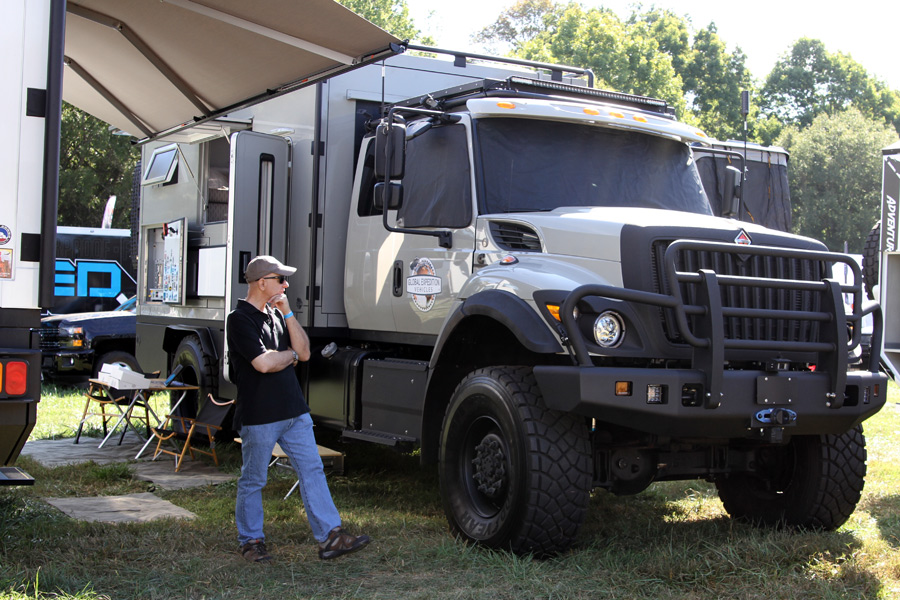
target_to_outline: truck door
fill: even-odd
[[[247,295],[247,285],[242,274],[250,260],[259,255],[268,254],[285,263],[287,251],[288,193],[290,150],[289,141],[285,138],[249,131],[242,131],[232,135],[229,195],[228,233],[226,243],[226,304],[228,312],[235,307],[237,300]]]
[[[405,228],[450,230],[452,238],[451,248],[442,248],[437,237],[403,233],[397,246],[392,273],[392,304],[397,331],[437,335],[459,291],[470,276],[475,240],[474,224],[475,214],[471,165],[466,123],[434,127],[419,135],[412,131],[407,146],[406,170],[403,179],[403,203],[397,214],[397,224]]]

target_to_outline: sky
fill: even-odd
[[[747,58],[747,65],[753,77],[761,83],[782,54],[787,53],[798,38],[806,37],[821,40],[828,51],[849,54],[873,76],[885,82],[893,89],[900,90],[900,54],[894,41],[900,24],[900,3],[896,0],[858,0],[851,2],[832,3],[791,0],[758,0],[750,2],[698,0],[653,0],[642,4],[671,10],[677,15],[689,17],[695,31],[704,28],[711,22],[715,22],[720,38],[728,45],[729,51],[739,46]],[[494,21],[503,10],[514,4],[515,0],[454,0],[445,4],[428,0],[407,0],[410,15],[419,29],[435,38],[438,47],[457,50],[483,50],[470,42],[470,36]],[[580,0],[587,7],[603,6],[612,9],[623,19],[631,15],[633,0]]]

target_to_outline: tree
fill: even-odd
[[[842,251],[845,240],[850,252],[858,253],[862,251],[866,234],[877,219],[880,206],[881,160],[881,149],[897,140],[896,132],[882,121],[865,116],[857,108],[852,108],[833,114],[820,114],[806,129],[789,128],[778,141],[792,153],[789,174],[792,197],[794,232],[821,240],[833,251]]]
[[[421,33],[410,17],[406,0],[338,0],[341,4],[400,39],[416,40],[420,37]],[[423,38],[424,43],[433,43]]]
[[[702,129],[712,136],[723,140],[739,138],[743,127],[740,98],[741,92],[752,88],[749,71],[745,66],[746,58],[739,47],[729,54],[723,40],[718,36],[716,26],[712,23],[695,34],[689,58],[683,68],[684,89],[691,99],[688,107]]]
[[[515,54],[528,59],[574,65],[592,69],[596,77],[596,86],[609,88],[619,91],[658,97],[667,101],[682,112],[685,105],[681,79],[672,67],[672,56],[660,51],[659,45],[652,35],[648,24],[643,22],[623,23],[611,10],[600,8],[586,9],[579,4],[573,2],[544,14],[543,19],[546,29],[520,45]]]
[[[558,62],[591,68],[597,76],[597,85],[627,92],[660,97],[674,106],[679,117],[704,129],[712,136],[724,139],[737,137],[742,128],[740,109],[740,92],[751,87],[750,75],[745,65],[746,59],[740,48],[731,53],[718,35],[714,23],[694,34],[689,20],[670,11],[653,8],[645,12],[634,11],[624,23],[609,9],[597,8],[588,9],[578,3],[560,4],[547,0],[521,0],[500,14],[497,20],[477,34],[474,39],[486,44],[501,42],[511,48],[516,56],[549,62]]]
[[[58,225],[100,227],[109,195],[117,195],[117,201],[112,227],[129,229],[130,225],[132,175],[140,153],[127,137],[113,135],[106,123],[64,102],[62,111],[58,219]]]
[[[869,76],[863,67],[846,54],[828,52],[821,41],[802,37],[776,64],[768,76],[762,89],[761,106],[763,112],[774,116],[787,125],[808,126],[821,113],[833,113],[854,106],[866,116],[892,124],[896,130],[900,132],[900,93],[890,89],[883,83]]]
[[[554,13],[558,7],[552,0],[518,0],[515,4],[500,13],[496,21],[471,36],[473,41],[489,47],[495,47],[498,43],[510,46],[514,52],[518,50],[525,44],[547,29],[546,18]]]

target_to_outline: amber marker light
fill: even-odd
[[[600,111],[596,109],[592,108],[584,108],[583,111],[586,114],[594,116],[598,116],[600,115]]]
[[[610,111],[609,114],[610,116],[615,118],[624,119],[625,117],[626,116],[622,113],[618,112],[614,112]]]
[[[635,115],[632,117],[635,121],[643,123],[648,123],[648,120],[644,117],[639,115]]]
[[[561,321],[560,314],[560,305],[548,304],[546,306],[552,317],[557,321]]]
[[[560,312],[560,305],[550,304],[546,304],[547,310],[556,321],[561,321]],[[580,317],[580,312],[577,306],[573,308],[573,315],[576,320]]]
[[[616,396],[632,396],[632,382],[628,381],[615,381],[615,392]]]
[[[511,109],[515,109],[516,107],[515,103],[509,102],[498,102],[497,105],[500,108]]]

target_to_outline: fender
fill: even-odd
[[[434,369],[437,365],[438,359],[445,344],[459,324],[467,317],[480,315],[489,317],[500,323],[513,333],[521,344],[527,349],[536,353],[554,354],[564,350],[545,322],[525,301],[509,292],[500,290],[487,290],[475,294],[462,302],[447,319],[435,346],[430,363],[430,368]]]
[[[199,337],[203,352],[213,358],[216,364],[219,362],[219,355],[208,327],[178,325],[166,326],[162,348],[167,354],[174,354],[180,341],[187,335],[191,334],[195,334]]]

